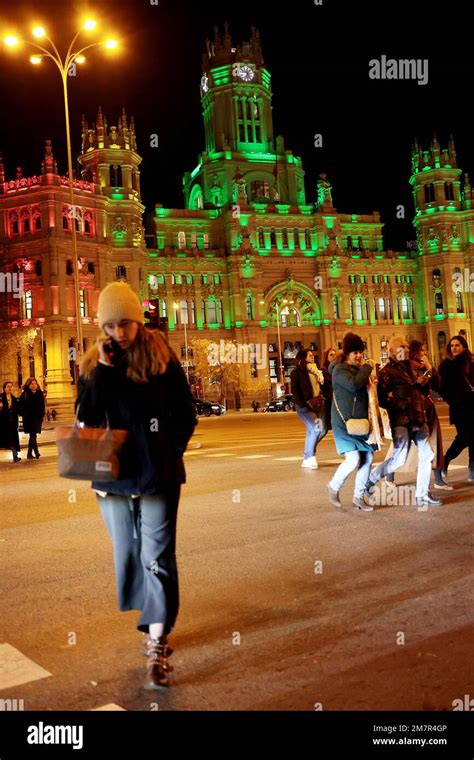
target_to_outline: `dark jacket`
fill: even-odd
[[[34,393],[27,387],[22,393],[19,400],[20,408],[19,412],[23,419],[23,429],[25,433],[41,433],[43,419],[45,415],[45,404],[43,392],[39,389]]]
[[[387,410],[392,429],[398,426],[406,427],[410,426],[421,427],[427,423],[426,408],[426,398],[430,391],[430,383],[428,377],[417,379],[412,372],[409,360],[397,361],[391,357],[388,362],[379,373],[377,388],[379,405]]]
[[[462,354],[453,358],[448,358],[444,359],[439,368],[439,372],[441,379],[441,385],[440,392],[444,400],[449,404],[450,416],[450,424],[457,424],[461,421],[465,421],[468,417],[474,425],[474,392],[470,389],[469,384],[474,387],[474,362],[470,362],[467,374],[465,374],[464,367],[464,356]]]
[[[348,434],[346,425],[337,410],[336,401],[344,420],[352,418],[368,418],[368,396],[367,387],[372,368],[369,364],[361,367],[336,360],[328,367],[332,377],[333,391],[333,401],[331,411],[331,420],[337,452],[342,454],[355,450],[373,450],[372,445],[367,443],[368,436],[353,436]]]
[[[322,368],[324,379],[324,385],[323,385],[325,401],[325,418],[328,429],[332,429],[331,418],[331,409],[332,405],[333,393],[332,377],[329,368]]]
[[[92,487],[108,493],[126,495],[153,495],[158,493],[170,483],[184,483],[186,479],[183,456],[196,424],[196,410],[185,374],[174,353],[165,373],[154,376],[148,383],[135,383],[126,375],[126,364],[122,358],[115,367],[98,363],[88,381],[82,375],[79,379],[76,409],[79,404],[79,419],[88,426],[105,427],[107,416],[111,428],[129,430],[130,434],[122,452],[120,479],[112,482],[92,483]]]
[[[2,407],[0,411],[0,448],[15,449],[17,452],[20,451],[20,446],[18,429],[19,421],[19,399],[12,395],[12,405],[11,410],[8,406],[6,393],[4,391],[0,397]]]
[[[295,402],[299,407],[305,408],[308,400],[314,397],[313,387],[309,376],[309,372],[297,365],[290,375],[291,387],[291,392],[294,396]],[[323,394],[323,385],[320,388],[320,393]]]

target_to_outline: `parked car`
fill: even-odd
[[[220,416],[221,414],[225,413],[226,409],[223,405],[217,402],[210,402],[199,399],[194,398],[194,402],[196,406],[197,412],[199,416],[204,416],[208,417],[212,415]]]
[[[289,411],[295,409],[294,402],[294,398],[292,394],[285,394],[279,398],[267,403],[265,409],[266,412]]]

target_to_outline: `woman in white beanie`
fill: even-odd
[[[196,424],[196,412],[186,377],[178,360],[160,331],[150,331],[145,328],[142,308],[138,298],[127,283],[113,282],[102,291],[99,298],[98,319],[104,334],[86,354],[82,363],[78,391],[79,419],[89,426],[105,426],[107,418],[111,428],[129,430],[129,437],[122,452],[120,478],[109,483],[92,483],[109,534],[113,542],[117,592],[120,611],[137,609],[142,612],[136,628],[148,635],[148,661],[145,688],[154,689],[169,686],[170,667],[167,659],[172,651],[167,644],[167,637],[175,625],[179,603],[178,578],[175,552],[177,513],[181,484],[185,482],[183,455]]]

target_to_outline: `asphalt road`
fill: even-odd
[[[304,428],[292,412],[273,414],[242,413],[200,420],[193,442],[202,446],[185,454],[188,482],[183,488],[178,527],[178,558],[181,588],[180,618],[172,635],[174,682],[169,692],[146,692],[141,687],[146,661],[141,652],[141,635],[135,629],[138,612],[119,613],[116,605],[111,545],[89,485],[56,477],[55,444],[41,443],[42,459],[11,464],[7,452],[0,452],[0,546],[2,589],[0,632],[0,700],[21,699],[26,710],[89,710],[111,705],[128,710],[405,710],[451,710],[453,701],[474,694],[473,637],[473,568],[474,486],[466,482],[466,453],[461,456],[449,474],[455,490],[441,493],[445,507],[421,512],[414,506],[381,506],[372,513],[361,513],[351,508],[352,481],[342,492],[345,512],[334,509],[326,500],[326,485],[338,461],[331,433],[319,447],[317,471],[301,470]],[[452,439],[452,430],[442,418],[445,445]],[[410,483],[408,475],[396,477],[399,483]]]

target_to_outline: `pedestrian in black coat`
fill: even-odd
[[[11,449],[14,463],[22,459],[17,455],[20,450],[20,446],[18,429],[19,425],[19,399],[13,395],[13,383],[8,381],[3,384],[3,392],[0,397],[1,408],[0,411],[0,448]]]
[[[33,459],[33,453],[38,460],[41,456],[39,452],[37,441],[37,435],[41,433],[43,420],[45,415],[45,403],[43,393],[35,377],[30,377],[25,384],[20,399],[20,414],[23,419],[23,431],[29,435],[27,459]]]
[[[444,456],[444,471],[446,472],[451,461],[459,456],[464,449],[468,447],[469,459],[468,480],[474,483],[474,361],[465,338],[459,335],[451,338],[447,346],[447,356],[440,365],[441,386],[440,393],[449,406],[451,424],[455,425],[457,434],[451,445]]]
[[[332,401],[333,395],[332,375],[328,368],[337,357],[337,353],[336,349],[329,347],[324,351],[322,369],[324,380],[325,412],[325,417],[326,425],[328,430],[332,429],[331,416]]]
[[[99,324],[104,333],[83,359],[76,406],[79,420],[89,426],[104,427],[107,421],[111,428],[129,430],[129,436],[121,455],[121,467],[118,480],[93,484],[107,530],[113,542],[117,593],[120,610],[141,610],[137,628],[148,635],[148,665],[144,688],[157,689],[169,685],[169,674],[167,637],[175,625],[179,604],[178,575],[175,551],[177,515],[181,484],[185,482],[183,456],[196,424],[196,412],[191,392],[181,365],[161,331],[145,329],[141,304],[128,283],[116,282],[107,286],[100,295],[98,309]]]

